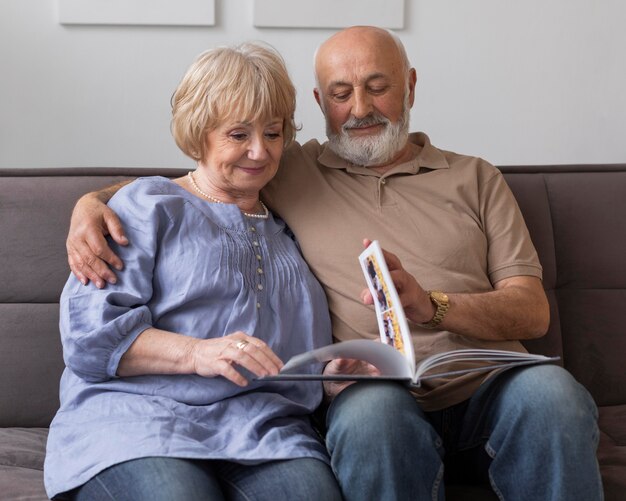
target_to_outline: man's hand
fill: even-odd
[[[106,282],[115,283],[117,279],[110,266],[118,270],[123,269],[123,264],[119,257],[113,252],[107,243],[105,236],[110,235],[119,245],[127,245],[128,241],[124,234],[121,222],[117,216],[100,198],[97,193],[90,193],[80,198],[73,211],[66,246],[70,269],[79,280],[86,285],[90,279],[99,288],[103,288]]]
[[[499,280],[493,284],[493,290],[477,293],[456,293],[445,290],[450,302],[450,307],[439,328],[471,338],[493,341],[534,339],[544,335],[548,328],[550,320],[549,304],[540,279],[533,276],[519,275]],[[404,269],[399,258],[390,252],[382,250],[407,318],[414,323],[423,324],[431,320],[436,310],[427,293],[410,273]],[[360,296],[365,304],[373,304],[373,299],[368,290],[364,290]],[[366,248],[372,242],[366,239],[363,242]]]
[[[380,373],[376,367],[364,361],[349,359],[335,359],[327,364],[323,372],[324,375],[338,375],[342,374],[349,375],[357,374],[368,375],[379,375]],[[347,387],[356,381],[323,381],[324,390],[326,401],[331,401],[342,391]]]
[[[397,291],[400,302],[408,319],[416,323],[421,324],[429,322],[435,314],[436,309],[426,292],[417,281],[414,276],[404,269],[400,260],[396,255],[383,249],[383,255],[387,264],[391,277]],[[361,298],[364,304],[375,304],[370,291],[366,287],[361,294]],[[362,243],[366,249],[371,243],[371,240],[365,238]]]

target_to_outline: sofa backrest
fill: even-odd
[[[65,245],[72,207],[82,194],[140,175],[180,175],[186,171],[143,169],[54,169],[0,169],[0,427],[18,426],[25,427],[48,426],[58,407],[58,391],[60,376],[64,367],[59,332],[59,297],[69,274]]]
[[[600,166],[502,167],[504,174],[522,209],[544,268],[544,282],[551,305],[552,319],[549,335],[526,344],[531,352],[562,355],[565,367],[590,390],[600,405],[626,403],[626,392],[622,356],[626,350],[626,165]],[[0,426],[47,426],[58,408],[58,386],[63,364],[58,327],[58,300],[68,276],[65,243],[72,206],[82,194],[132,177],[149,175],[180,176],[187,171],[180,169],[78,169],[0,169],[0,351]]]
[[[556,355],[560,344],[564,366],[593,394],[598,405],[626,404],[626,376],[624,356],[626,352],[626,165],[500,167],[521,208],[544,269],[544,286],[551,304],[551,325],[548,335],[541,339],[526,343],[530,351]]]

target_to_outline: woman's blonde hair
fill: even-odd
[[[172,114],[171,131],[178,146],[187,155],[197,161],[205,158],[207,133],[228,118],[248,122],[278,118],[284,119],[283,132],[285,147],[293,141],[297,130],[294,120],[296,93],[285,66],[283,58],[271,46],[257,42],[248,42],[235,47],[221,47],[205,51],[197,58],[187,71],[172,97]]]

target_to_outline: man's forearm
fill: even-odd
[[[549,325],[549,306],[540,281],[530,277],[515,277],[515,280],[507,281],[494,291],[474,294],[449,294],[450,308],[439,327],[468,337],[486,340],[520,340],[537,338],[545,334]]]
[[[118,183],[93,192],[88,193],[87,196],[92,196],[104,203],[107,203],[113,196],[116,192],[124,186],[133,181],[131,179],[126,181],[122,181]]]
[[[545,334],[549,325],[549,306],[541,280],[533,276],[518,275],[503,279],[493,284],[494,291],[479,293],[456,293],[452,291],[442,290],[448,295],[449,306],[437,328],[456,333],[467,337],[488,340],[519,340],[536,338]],[[437,313],[429,295],[412,274],[405,269],[396,255],[384,250],[385,258],[407,317],[412,322],[423,325],[429,323]],[[369,291],[364,290],[362,298],[366,304],[373,304],[373,299]],[[364,240],[364,245],[369,245],[370,240]]]

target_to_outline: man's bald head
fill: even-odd
[[[398,38],[390,32],[381,28],[366,26],[356,26],[338,32],[321,44],[315,55],[315,69],[317,86],[313,93],[326,118],[327,133],[331,149],[350,162],[360,165],[386,168],[401,157],[407,148],[409,111],[413,104],[416,78],[415,70],[410,68],[404,47]]]
[[[406,72],[411,67],[403,44],[396,34],[388,30],[373,26],[353,26],[340,31],[331,36],[320,45],[316,51],[314,57],[314,69],[317,82],[318,66],[319,62],[347,50],[353,54],[360,49],[378,51],[398,58],[402,63]]]

